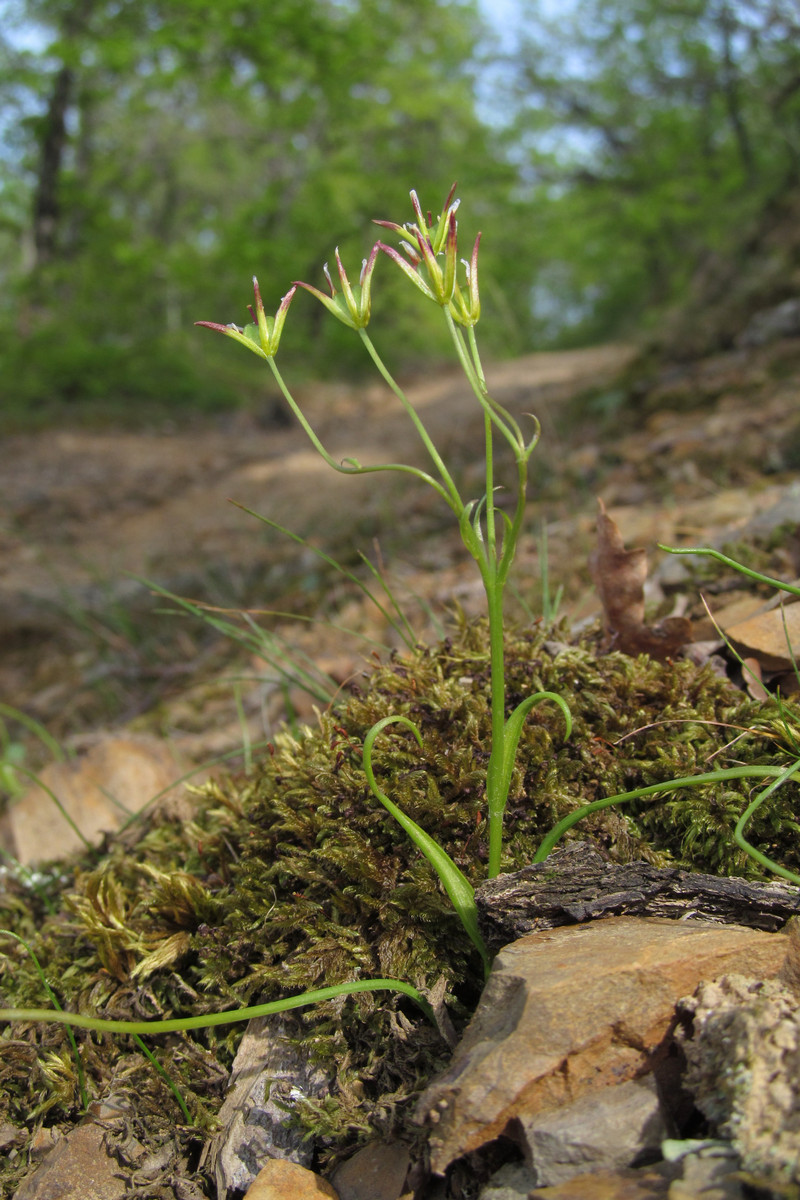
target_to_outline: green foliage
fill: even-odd
[[[185,331],[195,312],[221,305],[233,309],[240,279],[265,263],[280,281],[299,273],[319,283],[321,264],[337,243],[348,262],[361,261],[364,229],[373,214],[395,202],[423,170],[425,187],[444,191],[455,177],[478,184],[487,204],[495,205],[512,174],[492,151],[490,136],[475,115],[471,65],[481,28],[474,4],[418,0],[412,5],[365,0],[343,6],[330,0],[282,0],[263,8],[228,0],[210,7],[195,0],[143,5],[136,0],[80,6],[29,0],[20,7],[22,23],[38,35],[26,51],[0,42],[0,94],[21,116],[14,128],[0,125],[0,203],[6,219],[6,240],[0,230],[0,321],[6,348],[0,358],[4,408],[100,400],[108,404],[161,400],[172,405],[230,405],[255,392],[252,372],[222,367],[224,356],[187,340]],[[349,341],[310,311],[288,351],[308,371],[334,353],[347,366],[355,362]],[[443,343],[415,324],[403,323],[406,355],[437,355]],[[390,306],[375,319],[391,326]]]
[[[800,95],[796,85],[799,57],[797,8],[787,3],[762,6],[736,0],[693,0],[681,5],[653,0],[592,0],[565,6],[551,16],[540,3],[523,2],[522,38],[509,102],[516,114],[506,133],[521,165],[525,198],[538,215],[530,234],[531,253],[542,267],[534,287],[534,310],[543,331],[574,342],[636,329],[644,312],[652,319],[683,297],[699,265],[713,256],[736,254],[752,224],[776,196],[795,185],[800,164]]]
[[[473,195],[480,226],[494,234],[483,260],[486,347],[497,355],[632,333],[682,298],[698,266],[719,255],[736,258],[750,230],[799,177],[798,20],[791,6],[696,0],[680,7],[648,0],[572,3],[549,19],[541,5],[519,0],[521,38],[503,59],[472,2],[283,0],[262,9],[231,0],[209,7],[194,0],[67,5],[57,0],[3,0],[0,20],[12,33],[0,42],[0,176],[0,365],[5,419],[33,413],[41,421],[61,407],[222,406],[263,398],[263,384],[251,369],[210,348],[198,350],[185,334],[194,311],[234,311],[241,277],[258,269],[268,303],[278,300],[263,263],[282,281],[296,273],[321,286],[320,265],[336,244],[349,264],[367,252],[363,231],[373,213],[391,210],[413,179],[430,194],[457,180]],[[399,280],[387,277],[373,330],[392,333],[403,354],[387,361],[393,371],[438,361],[447,343],[396,299]],[[357,348],[338,326],[309,311],[286,346],[286,364],[317,375],[332,357],[350,374],[364,368]]]

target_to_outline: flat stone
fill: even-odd
[[[668,1131],[661,1111],[657,1086],[653,1075],[649,1074],[640,1080],[633,1080],[584,1095],[578,1100],[549,1113],[518,1117],[526,1154],[532,1165],[532,1173],[537,1187],[565,1182],[583,1171],[631,1166],[637,1162],[652,1162],[660,1157],[660,1146]]]
[[[736,649],[756,657],[765,671],[789,670],[800,655],[800,603],[791,603],[753,616],[736,624],[727,627],[726,634]]]
[[[138,735],[103,736],[84,754],[74,760],[47,764],[38,774],[43,786],[34,783],[8,810],[6,825],[14,856],[25,865],[63,858],[82,848],[81,838],[54,802],[46,788],[55,795],[76,826],[90,843],[97,844],[104,833],[117,829],[128,815],[137,811],[172,784],[180,773],[166,745],[157,739]]]
[[[313,1158],[313,1145],[304,1139],[302,1130],[291,1126],[286,1118],[294,1102],[303,1097],[322,1097],[328,1089],[331,1080],[325,1072],[309,1063],[306,1057],[290,1043],[302,1029],[296,1018],[276,1015],[249,1021],[232,1067],[228,1094],[218,1114],[219,1133],[206,1145],[201,1166],[214,1176],[219,1195],[239,1194],[252,1185],[266,1160],[283,1160],[308,1168]]]
[[[410,1162],[408,1148],[400,1143],[371,1142],[338,1167],[333,1175],[332,1180],[341,1200],[401,1200]]]
[[[740,1179],[742,1165],[732,1144],[718,1141],[696,1143],[697,1149],[690,1149],[677,1160],[680,1175],[671,1183],[668,1200],[719,1200],[745,1200],[745,1194]],[[686,1142],[685,1146],[691,1147],[691,1142]]]
[[[15,1193],[13,1200],[117,1200],[125,1195],[127,1187],[118,1163],[106,1148],[103,1128],[92,1122],[83,1122],[57,1143],[34,1173],[26,1178]]]
[[[782,935],[708,922],[619,917],[527,935],[500,951],[478,1007],[447,1070],[423,1093],[417,1119],[430,1127],[431,1169],[441,1175],[452,1161],[503,1135],[519,1141],[525,1153],[530,1153],[520,1129],[540,1116],[598,1090],[643,1077],[660,1064],[671,1036],[676,1002],[706,979],[714,979],[734,969],[763,978],[775,976],[783,964],[789,939]]]
[[[244,1200],[324,1200],[340,1200],[337,1191],[327,1182],[313,1172],[298,1164],[276,1159],[267,1163],[259,1173],[245,1194]]]

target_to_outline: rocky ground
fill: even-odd
[[[255,645],[238,646],[197,616],[167,614],[144,580],[225,611],[225,619],[249,629],[231,610],[292,612],[311,621],[262,618],[294,664],[302,656],[341,683],[398,644],[381,613],[312,552],[327,550],[365,579],[358,549],[380,567],[421,640],[436,638],[454,604],[471,616],[482,610],[475,574],[435,497],[392,477],[340,478],[325,468],[295,428],[270,429],[243,415],[192,428],[130,433],[61,430],[7,438],[1,465],[3,573],[0,579],[0,696],[8,809],[1,834],[6,852],[32,863],[67,845],[40,790],[23,793],[23,776],[9,773],[14,763],[55,772],[48,777],[90,835],[210,759],[271,738],[282,719],[308,716],[313,700],[295,683],[284,684]],[[488,375],[493,393],[518,416],[534,411],[542,422],[542,442],[532,461],[530,520],[520,551],[514,608],[518,621],[533,622],[541,615],[543,546],[547,548],[551,598],[563,586],[560,614],[576,625],[600,613],[588,565],[600,496],[629,545],[643,546],[650,561],[648,596],[656,614],[692,615],[699,646],[715,637],[698,598],[698,565],[661,555],[655,543],[726,546],[788,582],[800,575],[800,338],[776,337],[687,364],[645,369],[625,345],[531,357],[498,366]],[[483,1160],[483,1200],[517,1200],[533,1191],[554,1197],[690,1196],[689,1170],[629,1172],[651,1162],[675,1118],[652,1098],[652,1080],[632,1051],[651,1057],[670,1020],[618,1037],[611,1017],[592,1012],[625,1063],[602,1067],[639,1090],[612,1103],[650,1104],[651,1130],[627,1157],[595,1155],[585,1183],[563,1191],[570,1168],[536,1172],[523,1113],[480,1114],[478,1140],[465,1140],[465,1123],[447,1115],[452,1160],[516,1129],[516,1149],[490,1178]],[[424,463],[414,432],[383,390],[319,387],[304,397],[308,412],[334,456]],[[444,374],[412,386],[409,395],[469,494],[481,491],[476,462],[483,424],[458,377]],[[384,1146],[324,1187],[303,1177],[267,1182],[259,1198],[338,1194],[340,1200],[396,1200],[407,1191],[406,1162]],[[777,673],[791,691],[784,633],[758,623],[740,646],[768,683]],[[733,628],[755,607],[740,580],[705,579],[710,602]],[[674,987],[658,1001],[669,1012],[702,981],[751,953],[724,943],[716,972],[676,969]],[[103,1112],[95,1124],[79,1126],[65,1170],[74,1169],[80,1137],[89,1160],[101,1160]],[[751,972],[761,980],[779,976],[788,955],[782,939],[780,948],[753,952]],[[300,548],[228,502],[230,498],[303,535],[309,544]],[[49,1185],[44,1175],[18,1198],[72,1195],[58,1171]],[[479,1189],[461,1167],[448,1177],[449,1196],[476,1197]],[[97,1185],[97,1196],[117,1196],[118,1155]],[[535,1086],[552,1099],[554,1073],[545,1063]],[[668,962],[698,962],[696,951],[669,946]],[[56,745],[42,741],[41,729],[78,757],[59,765]],[[136,1195],[190,1197],[191,1191],[167,1190],[162,1169],[159,1188]],[[363,1181],[373,1169],[384,1181],[365,1194]],[[445,1111],[432,1095],[427,1108],[441,1125]],[[615,1129],[629,1120],[612,1106],[607,1119]],[[614,992],[606,975],[597,983],[597,997]],[[41,1143],[31,1161],[59,1149]],[[665,973],[656,954],[649,977]],[[445,1197],[438,1183],[424,1197]],[[592,1051],[579,1070],[592,1071]]]
[[[432,494],[396,476],[340,477],[326,468],[297,428],[261,428],[255,417],[240,416],[188,429],[166,428],[142,433],[64,429],[6,438],[0,469],[2,572],[0,576],[0,695],[63,739],[110,727],[156,729],[191,763],[234,746],[242,734],[231,701],[231,669],[270,674],[198,621],[162,615],[165,607],[141,579],[224,609],[276,610],[318,619],[308,628],[274,618],[263,622],[334,671],[342,672],[364,646],[328,629],[325,619],[389,645],[397,640],[378,613],[312,552],[325,549],[363,577],[358,552],[380,564],[420,637],[431,636],[454,601],[471,613],[481,609],[480,585],[443,508]],[[800,341],[787,339],[641,375],[633,390],[619,378],[635,352],[625,345],[530,357],[496,367],[488,376],[495,395],[518,415],[534,411],[543,424],[542,441],[532,460],[529,515],[515,582],[526,612],[541,613],[541,528],[545,527],[551,589],[565,588],[561,613],[579,621],[599,608],[587,564],[594,537],[596,497],[601,496],[628,544],[646,548],[653,570],[661,557],[655,543],[697,543],[720,537],[732,544],[747,526],[768,537],[770,527],[794,520],[793,491],[800,459],[800,417],[797,406]],[[331,452],[370,463],[388,459],[424,464],[424,452],[396,403],[380,388],[352,390],[321,385],[302,398]],[[458,376],[445,374],[413,386],[409,394],[466,488],[480,493],[475,461],[482,438],[481,418]],[[229,501],[249,507],[309,539],[305,549],[259,523]],[[788,533],[773,565],[787,579],[794,571],[795,543]],[[675,559],[664,568],[670,592],[679,591],[687,571]],[[684,589],[689,605],[696,605],[696,590]]]

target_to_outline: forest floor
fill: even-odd
[[[452,516],[431,490],[397,473],[346,478],[327,468],[298,427],[264,428],[254,415],[241,414],[195,424],[132,432],[65,429],[10,436],[0,463],[0,697],[74,746],[96,729],[137,728],[169,739],[179,760],[189,765],[236,747],[248,721],[250,737],[268,736],[285,709],[285,696],[263,664],[197,618],[171,616],[143,579],[208,605],[294,613],[294,618],[264,618],[269,627],[340,680],[363,667],[363,659],[398,642],[375,607],[312,551],[325,551],[365,578],[360,550],[380,566],[420,640],[438,636],[455,604],[471,615],[481,611],[480,581],[458,538]],[[488,374],[491,391],[520,419],[534,412],[542,423],[542,439],[531,461],[530,508],[519,554],[511,609],[525,621],[542,612],[542,531],[545,527],[551,592],[563,586],[562,614],[574,622],[600,611],[588,568],[599,496],[631,545],[644,546],[655,565],[658,543],[703,545],[715,537],[733,543],[760,513],[791,502],[800,459],[800,340],[788,340],[637,375],[631,392],[632,347],[620,345],[530,356],[495,366]],[[419,439],[394,398],[382,388],[323,384],[300,395],[304,408],[334,457],[427,465]],[[408,394],[467,496],[480,495],[483,433],[481,412],[459,374],[442,373],[411,385]],[[800,573],[800,538],[786,535],[771,568],[786,579]],[[257,521],[229,500],[269,517],[308,539],[303,547]],[[697,608],[696,589],[687,589],[684,567],[672,559],[669,592],[687,592],[683,605]],[[301,717],[310,714],[310,701],[295,689],[290,700]],[[250,681],[237,713],[235,679]],[[498,477],[513,481],[501,450]]]
[[[401,645],[385,614],[314,551],[332,554],[376,592],[379,583],[359,556],[361,549],[383,577],[420,641],[440,640],[455,614],[480,615],[484,604],[475,565],[464,552],[451,515],[436,495],[405,475],[338,476],[319,460],[298,428],[266,428],[253,414],[127,433],[73,428],[10,436],[0,466],[3,567],[0,583],[0,784],[13,792],[13,761],[38,771],[53,753],[41,731],[73,753],[134,734],[170,756],[168,783],[209,760],[273,738],[283,718],[314,721],[313,700],[297,686],[285,685],[264,659],[277,652],[291,673],[299,662],[326,672],[342,686]],[[542,440],[531,460],[530,507],[508,608],[517,622],[538,622],[563,588],[558,615],[573,627],[601,615],[590,564],[600,497],[629,547],[643,547],[649,560],[649,618],[686,614],[695,621],[693,652],[707,657],[714,629],[702,610],[701,587],[716,612],[748,592],[740,577],[659,552],[657,545],[717,545],[785,582],[800,576],[800,338],[683,364],[645,368],[630,346],[609,346],[569,353],[536,355],[496,366],[488,375],[491,393],[521,421],[533,411],[542,423]],[[304,408],[334,457],[427,466],[416,434],[394,399],[378,388],[320,386],[302,397]],[[409,387],[409,394],[465,496],[480,496],[483,423],[479,407],[457,375],[443,373]],[[29,863],[64,853],[49,797],[37,811],[33,790],[13,800],[0,825],[0,849]],[[271,640],[244,646],[153,590],[157,587],[211,606],[205,614],[252,634],[248,618],[262,622]],[[306,540],[301,546],[242,510],[241,505],[289,528]],[[496,480],[508,479],[512,464],[498,451]],[[27,810],[30,854],[19,850]],[[767,646],[748,647],[767,670]],[[184,818],[177,810],[164,819],[182,830]],[[108,799],[116,786],[101,777],[99,789]],[[77,794],[85,806],[87,786],[78,775]],[[154,796],[140,785],[136,805]],[[647,715],[642,732],[662,723]],[[191,853],[206,853],[202,836]],[[545,546],[549,583],[543,582]]]

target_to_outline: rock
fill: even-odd
[[[738,1155],[730,1143],[714,1140],[701,1141],[688,1140],[683,1142],[665,1141],[662,1146],[665,1160],[679,1164],[680,1174],[670,1186],[669,1200],[696,1200],[699,1196],[704,1200],[744,1200],[744,1194],[738,1173],[741,1164]]]
[[[338,1194],[331,1185],[313,1172],[298,1164],[278,1159],[274,1159],[267,1163],[259,1173],[245,1194],[244,1200],[324,1200],[339,1200]]]
[[[692,998],[680,1002],[680,1012],[691,1019],[691,1034],[684,1043],[688,1066],[684,1082],[699,1108],[723,1138],[729,1139],[740,1157],[743,1170],[777,1190],[800,1181],[800,1012],[797,995],[782,981],[747,978],[737,973],[700,985]]]
[[[764,671],[790,671],[800,654],[800,604],[794,603],[760,613],[726,629],[726,634],[735,648],[741,653],[757,657]]]
[[[297,1019],[286,1015],[252,1019],[248,1024],[232,1067],[228,1094],[218,1114],[219,1133],[206,1145],[201,1166],[214,1176],[220,1200],[230,1193],[240,1193],[252,1185],[266,1160],[285,1160],[291,1164],[309,1166],[313,1155],[313,1145],[303,1140],[302,1130],[292,1128],[287,1119],[294,1102],[301,1097],[322,1097],[327,1091],[331,1080],[326,1073],[313,1065],[290,1043],[290,1039],[299,1035],[301,1027]]]
[[[503,1135],[520,1143],[529,1166],[533,1156],[525,1131],[533,1128],[536,1119],[568,1103],[661,1069],[677,1001],[704,979],[713,979],[735,968],[766,977],[775,976],[783,964],[789,939],[781,935],[694,920],[674,921],[621,917],[529,935],[500,951],[478,1007],[447,1070],[426,1089],[418,1108],[418,1120],[430,1126],[431,1169],[441,1175],[452,1161]]]
[[[38,1169],[26,1178],[15,1193],[13,1200],[115,1200],[125,1195],[128,1190],[117,1161],[108,1151],[105,1141],[105,1130],[100,1126],[90,1121],[77,1126],[51,1149]]]
[[[549,1114],[518,1117],[530,1159],[535,1185],[539,1187],[567,1181],[588,1167],[594,1169],[624,1167],[659,1159],[661,1143],[668,1133],[654,1077],[651,1073],[641,1080],[632,1080],[590,1094]]]
[[[752,315],[744,328],[737,336],[735,340],[737,347],[746,348],[759,347],[781,338],[797,337],[800,333],[800,298],[791,297],[772,307],[759,310]]]
[[[137,811],[172,784],[180,773],[165,744],[157,739],[138,735],[108,736],[101,737],[85,754],[74,760],[48,764],[38,773],[43,786],[33,785],[9,809],[7,819],[12,854],[24,865],[63,858],[82,848],[82,839],[60,811],[45,787],[56,796],[74,823],[89,842],[98,843],[103,833],[117,829],[127,816]]]
[[[407,1147],[399,1143],[373,1142],[363,1147],[351,1158],[339,1166],[333,1174],[332,1181],[341,1200],[401,1200],[410,1162],[410,1156]]]
[[[529,1193],[535,1185],[536,1177],[530,1169],[522,1164],[507,1164],[492,1175],[488,1183],[481,1190],[477,1200],[528,1200]]]
[[[22,1142],[25,1138],[25,1130],[9,1122],[0,1123],[0,1151],[8,1151],[9,1148],[14,1146],[17,1141]]]

